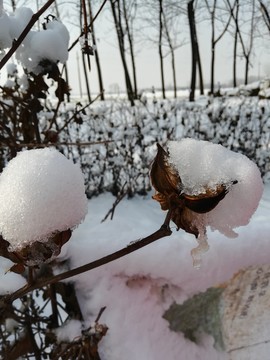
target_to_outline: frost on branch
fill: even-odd
[[[47,148],[24,151],[20,153],[13,159],[9,163],[0,176],[0,233],[3,238],[0,245],[1,255],[8,257],[15,262],[20,262],[26,265],[32,265],[37,264],[59,254],[61,247],[71,237],[71,231],[82,222],[87,212],[87,199],[85,195],[84,179],[80,168],[56,150]]]
[[[158,152],[151,169],[151,181],[157,193],[152,197],[160,202],[162,210],[172,210],[171,219],[178,227],[196,236],[199,246],[192,250],[194,266],[198,266],[200,261],[200,254],[208,250],[206,230],[208,225],[213,230],[217,230],[229,237],[238,236],[233,229],[247,224],[257,207],[263,191],[263,185],[259,171],[256,165],[245,156],[231,151],[222,146],[205,141],[190,139],[184,139],[180,141],[169,141],[168,146],[168,152],[158,145]]]

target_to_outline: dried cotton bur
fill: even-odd
[[[60,252],[63,245],[70,239],[73,229],[82,222],[87,212],[87,199],[85,194],[84,179],[80,168],[58,151],[47,148],[23,151],[11,160],[0,176],[0,255],[9,259],[16,264],[10,270],[21,273],[25,266],[38,266],[55,258]]]
[[[205,141],[190,139],[184,139],[180,141],[170,141],[166,152],[158,143],[158,151],[151,168],[150,175],[152,184],[156,191],[153,198],[159,202],[162,210],[171,210],[171,219],[176,225],[178,230],[182,229],[188,233],[195,235],[199,245],[191,251],[194,267],[199,268],[201,261],[201,255],[208,250],[207,231],[207,225],[213,230],[218,230],[230,238],[238,235],[232,229],[248,223],[251,216],[257,208],[263,189],[260,173],[256,165],[245,156],[231,151],[222,146]]]

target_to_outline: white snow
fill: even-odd
[[[200,344],[195,344],[186,339],[183,335],[171,332],[166,321],[161,316],[173,301],[181,303],[194,294],[227,281],[240,269],[249,265],[269,263],[270,259],[269,231],[270,189],[268,186],[258,208],[248,225],[239,229],[239,238],[230,240],[216,231],[209,233],[210,250],[203,257],[200,271],[193,268],[190,253],[196,242],[194,236],[181,231],[177,232],[171,223],[173,234],[119,260],[78,276],[74,280],[87,327],[94,321],[101,307],[107,306],[100,320],[110,328],[100,345],[103,360],[128,360],[149,359],[162,360],[166,358],[173,360],[184,359],[197,360],[208,360],[229,359],[228,355],[213,349],[213,339],[209,336],[205,336]],[[114,201],[111,195],[103,195],[89,201],[89,214],[82,225],[75,231],[71,240],[65,247],[61,257],[71,259],[70,263],[72,268],[94,260],[127,245],[132,241],[148,235],[158,229],[163,222],[165,214],[160,209],[159,204],[153,201],[149,196],[145,199],[136,197],[131,200],[123,200],[117,207],[113,221],[100,222]]]
[[[38,240],[45,242],[53,233],[63,231],[75,227],[81,223],[85,216],[87,211],[87,200],[85,194],[84,179],[81,171],[78,165],[77,165],[56,150],[47,148],[24,151],[18,154],[15,158],[11,160],[3,171],[0,177],[0,232],[4,239],[10,242],[12,250],[18,250]]]
[[[58,342],[63,342],[61,341],[67,342],[71,342],[76,339],[76,337],[80,336],[81,335],[82,325],[80,321],[78,320],[70,320],[66,322],[68,323],[64,323],[64,325],[55,329],[55,332],[57,339]]]
[[[12,43],[12,39],[10,35],[10,24],[8,15],[4,12],[2,12],[0,19],[0,48],[1,50],[6,48],[11,47]]]
[[[6,70],[8,75],[11,76],[15,75],[17,73],[18,69],[17,70],[17,65],[13,63],[8,63],[6,66]]]
[[[109,326],[109,331],[100,343],[99,348],[103,360],[128,360],[149,359],[162,360],[166,357],[171,360],[185,359],[196,360],[226,360],[230,357],[225,353],[219,352],[213,348],[213,339],[207,335],[203,337],[200,344],[195,344],[184,338],[183,334],[171,332],[166,321],[161,316],[173,301],[181,303],[194,294],[227,281],[241,268],[251,265],[270,263],[269,221],[270,201],[270,187],[267,186],[259,206],[248,225],[239,229],[239,238],[229,239],[216,231],[209,234],[210,250],[203,257],[200,271],[193,268],[190,253],[196,242],[194,236],[181,231],[177,231],[171,223],[173,234],[119,260],[73,278],[87,327],[93,323],[101,308],[107,306],[99,321]],[[161,211],[158,203],[152,200],[150,193],[146,198],[136,197],[131,200],[125,199],[117,206],[113,220],[100,223],[115,199],[111,195],[105,194],[89,200],[89,212],[83,224],[75,230],[71,239],[64,247],[60,259],[69,258],[71,268],[90,262],[128,245],[132,241],[148,235],[158,229],[164,220],[165,213]],[[0,285],[1,293],[14,290],[24,284],[25,280],[17,274],[3,274],[11,266],[9,260],[1,259],[1,267],[5,268],[1,272]],[[63,330],[64,335],[72,333],[71,337],[79,335],[80,324],[76,322],[69,325],[75,329]],[[258,358],[263,358],[263,354],[258,354]]]
[[[30,8],[22,7],[15,10],[14,14],[10,15],[3,11],[0,18],[0,49],[5,49],[11,47],[14,39],[18,37],[21,33],[31,18],[33,14],[32,10]]]

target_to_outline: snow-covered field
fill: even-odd
[[[191,359],[208,360],[229,359],[228,355],[213,349],[213,339],[207,334],[198,345],[188,340],[181,334],[170,331],[168,322],[162,318],[163,313],[174,301],[181,303],[193,295],[210,287],[227,281],[240,269],[249,265],[270,263],[269,219],[270,203],[270,186],[265,186],[264,194],[257,210],[248,225],[238,229],[239,237],[230,240],[217,232],[208,232],[210,250],[203,255],[201,267],[198,271],[192,265],[191,250],[196,244],[195,237],[173,228],[172,236],[161,239],[149,246],[112,263],[78,276],[75,280],[82,309],[88,325],[95,319],[101,307],[107,306],[100,322],[108,324],[109,330],[100,345],[102,359],[121,360],[136,360]],[[147,235],[158,229],[163,221],[165,213],[161,211],[158,204],[152,200],[150,194],[146,198],[136,197],[131,200],[124,199],[118,206],[112,221],[100,223],[115,199],[110,195],[106,194],[89,200],[89,211],[85,221],[74,233],[73,237],[63,250],[62,257],[70,257],[70,264],[72,268],[96,259],[127,245],[131,242]],[[5,282],[2,276],[1,285]],[[77,335],[75,331],[71,336]]]

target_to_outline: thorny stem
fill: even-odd
[[[170,236],[172,232],[169,226],[170,221],[171,217],[171,210],[169,210],[166,216],[165,220],[160,229],[148,236],[140,240],[132,242],[127,246],[115,252],[94,261],[76,268],[54,276],[50,278],[46,279],[41,279],[31,284],[27,284],[13,293],[4,297],[2,300],[5,303],[9,303],[19,298],[36,289],[39,289],[44,287],[72,277],[91,270],[99,267],[118,259],[138,250],[166,236]]]

